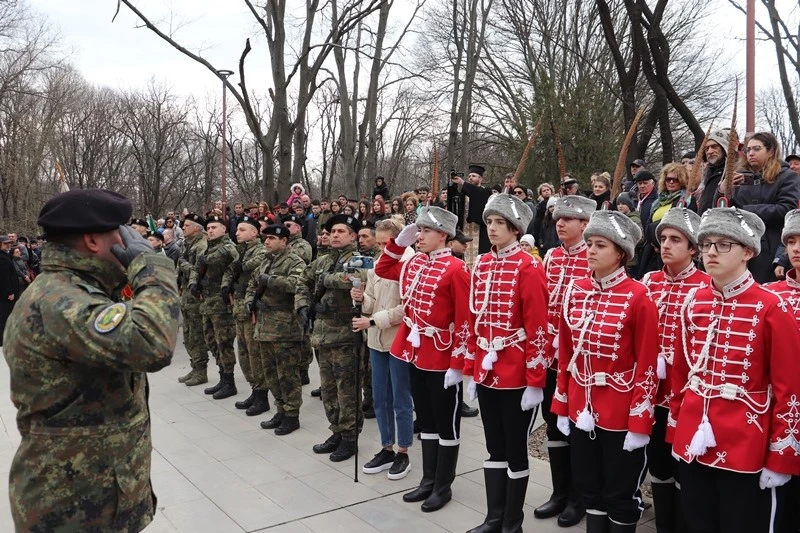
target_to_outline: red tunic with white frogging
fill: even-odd
[[[658,367],[665,369],[665,374],[657,375],[660,379],[656,397],[656,405],[660,407],[669,408],[669,402],[672,396],[671,387],[671,370],[674,363],[673,355],[676,344],[680,342],[679,335],[679,319],[682,306],[689,291],[696,288],[707,287],[710,283],[710,275],[696,268],[695,263],[691,262],[686,268],[674,277],[670,276],[665,269],[660,271],[646,273],[641,282],[648,287],[652,299],[656,305],[658,312],[659,356]]]
[[[546,370],[549,365],[549,344],[546,315],[541,312],[547,302],[547,292],[543,269],[540,262],[522,249],[519,243],[515,242],[508,247],[481,255],[473,267],[470,286],[470,329],[463,374],[474,377],[475,382],[494,389],[517,389],[529,386],[544,388],[546,380]]]
[[[673,397],[670,403],[667,438],[673,442],[673,455],[687,462],[694,460],[708,466],[744,473],[755,473],[766,467],[776,472],[800,475],[800,445],[797,439],[800,419],[800,361],[795,353],[800,343],[800,334],[785,300],[756,283],[748,271],[721,291],[712,285],[689,293],[681,313],[681,341],[676,344],[673,371]],[[705,442],[706,453],[692,453],[700,442]]]
[[[553,361],[553,367],[557,368],[558,349],[559,343],[558,334],[561,318],[564,296],[570,283],[575,280],[588,278],[591,273],[588,266],[587,255],[587,246],[585,241],[581,240],[578,244],[568,248],[563,245],[548,251],[543,261],[545,268],[549,295],[547,311],[548,323],[548,331],[551,341],[552,348],[550,357]]]
[[[610,431],[627,431],[650,435],[653,423],[655,394],[657,386],[656,367],[658,348],[656,340],[658,319],[656,309],[644,285],[629,278],[623,267],[602,279],[593,277],[572,282],[565,296],[559,333],[560,340],[558,378],[551,409],[554,414],[568,417],[575,423],[584,411],[593,417],[595,426]]]
[[[793,269],[787,272],[785,280],[766,284],[765,287],[777,294],[788,303],[798,325],[800,328],[800,283],[797,279],[797,271]]]
[[[466,349],[469,324],[469,274],[464,262],[453,256],[450,248],[439,249],[429,254],[418,253],[406,261],[401,261],[405,248],[398,246],[391,238],[375,267],[375,273],[382,278],[399,281],[405,316],[398,330],[390,352],[393,356],[413,364],[421,370],[436,371],[445,371],[451,368],[461,370]]]

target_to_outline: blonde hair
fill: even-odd
[[[675,174],[678,179],[681,189],[686,189],[688,182],[688,173],[685,166],[682,164],[677,162],[673,162],[662,167],[659,180],[658,187],[659,192],[663,192],[666,191],[666,178],[667,174]]]

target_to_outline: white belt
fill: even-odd
[[[587,387],[604,387],[609,386],[619,392],[628,392],[633,389],[634,373],[633,369],[625,372],[619,373],[596,372],[589,374],[583,374],[577,371],[574,364],[570,371],[573,377],[580,386]],[[626,381],[623,376],[626,374],[631,374],[630,379]]]
[[[478,337],[477,344],[481,349],[488,351],[498,351],[510,346],[515,345],[522,341],[526,340],[526,334],[524,329],[520,328],[514,334],[504,337],[502,336],[494,337],[491,342],[487,339],[483,337]]]
[[[771,384],[766,391],[748,391],[742,386],[730,383],[718,385],[710,385],[703,381],[698,375],[692,376],[688,384],[688,388],[700,396],[708,399],[721,398],[730,401],[738,400],[748,405],[759,414],[763,414],[769,408],[771,397]],[[753,396],[764,395],[765,399],[763,403],[759,403]]]
[[[453,333],[455,324],[451,323],[448,329],[437,328],[432,326],[426,326],[421,328],[408,317],[404,315],[403,322],[411,329],[406,339],[411,343],[413,347],[418,348],[420,345],[420,334],[432,339],[435,339],[436,336],[441,333],[446,332]]]

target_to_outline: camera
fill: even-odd
[[[359,255],[353,255],[349,260],[345,268],[348,272],[356,269],[374,269],[374,258],[369,256]]]

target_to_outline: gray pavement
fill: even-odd
[[[405,504],[401,494],[417,485],[421,476],[419,445],[409,450],[413,471],[403,480],[389,481],[384,473],[370,476],[359,472],[359,483],[353,481],[354,460],[331,464],[327,457],[313,454],[311,447],[329,436],[321,401],[308,395],[320,383],[316,366],[312,367],[311,385],[303,387],[304,399],[300,417],[301,429],[285,437],[277,437],[270,431],[261,430],[258,424],[265,416],[249,417],[233,406],[250,392],[237,366],[236,379],[239,395],[217,402],[201,392],[205,386],[189,388],[176,382],[177,377],[189,371],[188,357],[180,341],[170,367],[150,376],[153,449],[152,480],[158,499],[158,513],[146,532],[231,533],[266,531],[276,533],[463,532],[481,523],[485,510],[482,463],[487,456],[480,418],[463,419],[460,455],[451,503],[436,513],[422,513],[418,504]],[[20,440],[15,421],[16,411],[10,400],[8,368],[3,358],[0,364],[0,485],[0,532],[12,531],[7,481],[11,460]],[[551,488],[548,464],[531,458],[531,477],[526,501],[524,530],[545,533],[584,530],[583,524],[567,530],[557,527],[555,520],[538,521],[533,516],[533,508],[546,500]],[[359,464],[364,465],[379,449],[378,430],[373,420],[367,420],[360,441]],[[652,532],[652,512],[647,511],[638,531]]]

